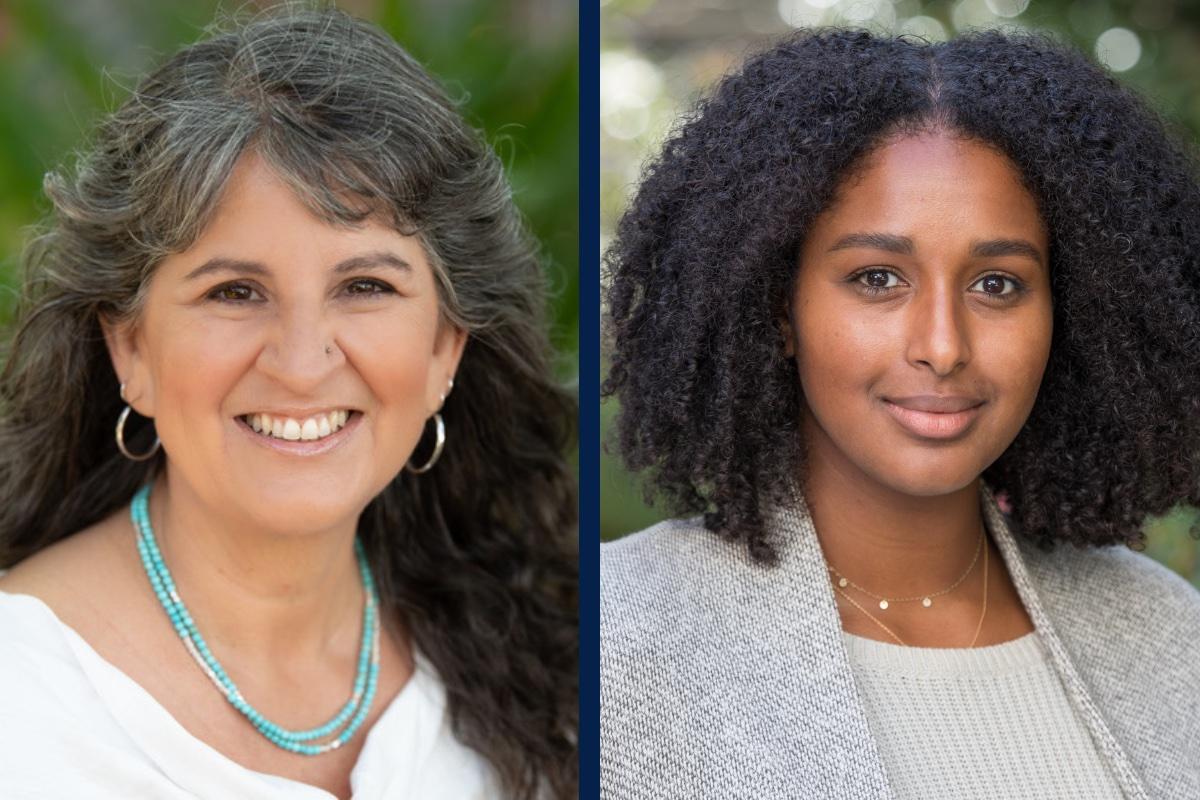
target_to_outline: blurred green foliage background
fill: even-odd
[[[338,7],[379,24],[444,82],[472,125],[485,131],[507,165],[517,201],[542,245],[553,284],[553,334],[559,357],[559,376],[573,387],[578,385],[578,13],[575,3],[552,0],[344,0]],[[218,15],[252,14],[275,3],[205,0],[20,0],[0,4],[0,328],[11,320],[19,254],[29,226],[49,210],[40,188],[43,174],[69,158],[72,150],[82,147],[95,121],[122,101],[141,76],[179,48],[198,39]]]
[[[1200,2],[1191,0],[852,0],[601,0],[600,172],[601,252],[607,246],[616,220],[636,185],[642,165],[655,151],[673,120],[701,93],[750,54],[796,27],[826,25],[864,27],[875,31],[913,33],[931,40],[944,40],[967,28],[998,26],[1047,30],[1095,57],[1121,79],[1138,88],[1194,144],[1200,136]],[[613,454],[601,452],[601,536],[612,539],[666,517],[669,510],[646,506],[637,479],[624,471]],[[1196,509],[1188,507],[1146,522],[1149,554],[1200,585],[1200,549],[1186,531],[1199,517]],[[610,399],[601,408],[602,439],[607,442],[617,404]]]

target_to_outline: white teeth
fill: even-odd
[[[248,414],[243,419],[254,431],[270,437],[293,441],[303,440],[308,441],[321,439],[333,434],[346,425],[350,412],[344,409],[316,415],[301,421],[286,417],[273,417],[267,414]]]

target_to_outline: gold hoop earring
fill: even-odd
[[[431,456],[426,463],[419,467],[414,467],[410,464],[406,464],[406,469],[415,474],[421,474],[427,472],[438,460],[442,453],[445,442],[445,427],[443,419],[439,411],[434,413],[434,420],[436,428],[436,438],[434,450]]]
[[[116,426],[115,433],[115,437],[118,448],[125,457],[133,461],[138,462],[147,460],[154,456],[160,448],[161,444],[160,439],[156,436],[154,445],[149,452],[139,455],[135,455],[128,450],[124,442],[124,427],[129,415],[132,410],[131,406],[127,404],[119,416]]]

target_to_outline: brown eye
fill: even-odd
[[[256,291],[250,286],[242,283],[229,283],[215,288],[208,295],[209,299],[227,303],[243,303],[255,300]]]
[[[993,274],[982,278],[974,285],[982,287],[982,292],[992,297],[1009,299],[1020,293],[1023,287],[1019,282],[1012,278],[1003,275]],[[1011,284],[1011,290],[1007,286]]]
[[[352,295],[378,295],[390,293],[394,291],[390,286],[380,281],[372,279],[357,279],[350,282],[347,286],[347,292]]]
[[[891,269],[873,268],[858,272],[849,279],[859,291],[868,296],[874,296],[888,293],[900,285],[900,279]]]

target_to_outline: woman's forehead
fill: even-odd
[[[1047,233],[1035,199],[1025,186],[1017,167],[995,148],[972,139],[944,134],[923,134],[898,138],[882,145],[865,158],[837,189],[834,202],[814,220],[810,235],[836,238],[866,230],[885,232],[919,241],[944,241],[964,236],[1017,237],[1031,239],[1044,252]]]
[[[184,251],[166,260],[163,265],[172,271],[173,265],[191,272],[198,264],[215,259],[260,264],[267,272],[288,268],[292,270],[309,263],[340,263],[363,253],[388,254],[391,261],[408,265],[412,269],[428,269],[424,249],[416,237],[402,234],[375,215],[352,225],[326,219],[314,211],[296,191],[293,186],[256,153],[250,152],[243,156],[234,167],[206,225]]]

